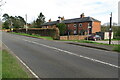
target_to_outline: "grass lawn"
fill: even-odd
[[[30,78],[30,76],[28,72],[26,71],[25,70],[21,64],[17,61],[17,59],[5,50],[2,50],[2,78]],[[0,52],[0,54],[1,54],[1,53]],[[0,63],[0,65],[1,65],[1,64]]]
[[[41,36],[33,34],[29,35],[31,34],[21,33],[11,32],[11,33],[20,35],[33,37],[45,39],[49,40],[53,40],[53,38],[51,37]]]

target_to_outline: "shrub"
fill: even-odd
[[[59,23],[56,25],[59,29],[60,33],[61,36],[65,34],[66,29],[66,25],[63,23]]]

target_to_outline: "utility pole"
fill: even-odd
[[[110,23],[109,34],[109,46],[111,43],[111,39],[112,27],[112,13],[111,11],[110,18]]]
[[[26,24],[25,29],[26,27],[26,34],[28,30],[27,27],[27,14],[25,15],[26,19]]]

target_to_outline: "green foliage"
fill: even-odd
[[[112,26],[112,30],[114,33],[114,39],[120,39],[120,26]],[[101,29],[102,32],[109,32],[109,30],[110,26],[102,26]]]
[[[104,32],[109,32],[109,30],[110,26],[101,26],[101,31]],[[112,26],[112,31],[115,32],[117,31],[119,27],[117,26]]]
[[[49,40],[53,40],[53,38],[52,37],[42,36],[35,34],[31,34],[21,33],[11,32],[14,34],[23,35],[24,36],[28,36],[32,37],[45,39]]]
[[[41,28],[41,23],[42,25],[45,21],[45,16],[41,13],[43,12],[41,12],[38,17],[37,19],[32,22],[32,28]]]
[[[12,27],[17,28],[23,28],[26,22],[25,22],[24,18],[20,17],[22,16],[18,16],[12,17],[14,16],[9,16],[8,14],[4,14],[3,17],[4,22],[5,21],[3,24],[3,28],[7,29]]]
[[[10,22],[6,21],[2,24],[3,27],[1,28],[5,29],[9,29],[9,23]]]
[[[114,38],[116,39],[120,39],[120,26],[114,33]]]
[[[65,34],[66,29],[67,29],[65,24],[63,23],[59,23],[56,25],[59,29],[60,33],[61,36]]]

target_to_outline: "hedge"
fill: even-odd
[[[36,34],[42,36],[48,36],[53,38],[54,39],[59,39],[59,29],[55,28],[51,28],[47,29],[49,28],[44,29],[40,28],[29,28],[28,27],[27,32],[25,28],[21,28],[17,29],[13,29],[13,32],[22,33],[32,34]]]

